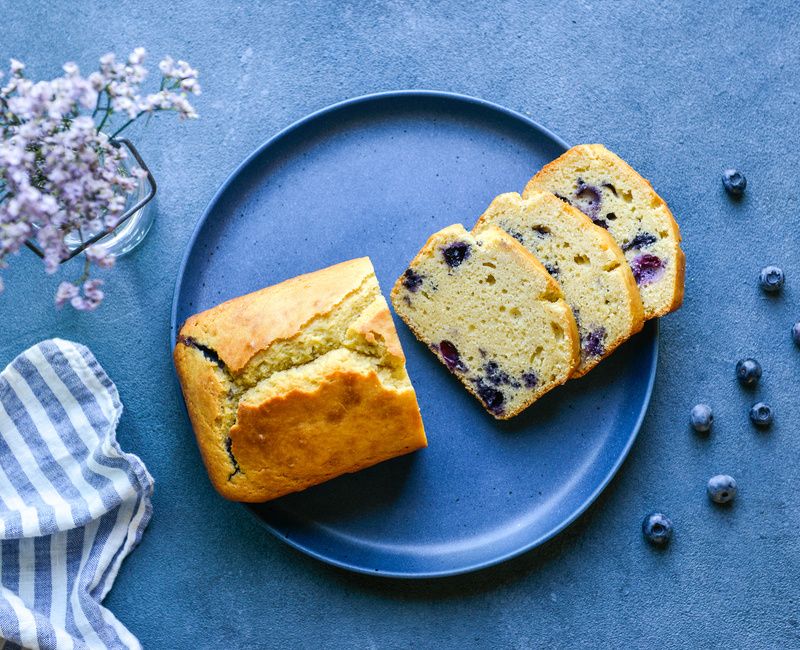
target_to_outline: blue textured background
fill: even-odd
[[[200,68],[205,92],[196,103],[202,119],[181,126],[161,118],[133,136],[160,181],[155,231],[109,278],[110,301],[93,315],[57,312],[50,305],[59,278],[45,278],[32,254],[13,260],[0,301],[2,363],[32,343],[55,335],[87,343],[116,382],[127,409],[118,431],[123,447],[141,455],[156,478],[155,515],[140,548],[127,560],[107,603],[148,648],[279,647],[512,647],[679,646],[800,647],[798,507],[794,492],[800,480],[800,352],[789,340],[789,327],[800,318],[800,246],[797,135],[800,131],[800,5],[788,2],[577,3],[395,2],[381,4],[301,2],[271,5],[225,2],[120,2],[0,3],[0,58],[20,57],[34,76],[53,76],[68,58],[89,69],[100,54],[144,45],[156,57],[169,53]],[[687,296],[683,310],[662,320],[660,367],[649,415],[633,451],[609,489],[581,519],[551,544],[498,568],[458,578],[418,582],[398,582],[348,574],[304,557],[262,531],[242,509],[217,497],[208,484],[181,408],[168,356],[169,306],[180,257],[195,222],[215,190],[237,163],[272,133],[309,112],[349,96],[411,86],[478,95],[529,115],[570,142],[603,141],[642,171],[669,202],[681,225],[688,259]],[[676,536],[667,552],[655,552],[640,539],[639,521],[651,509],[663,509],[675,522]],[[737,477],[741,494],[732,508],[713,508],[705,496],[705,480],[721,470]],[[755,394],[740,389],[733,379],[733,365],[744,354],[761,359],[766,374]],[[701,399],[713,405],[717,420],[710,438],[695,437],[686,426],[689,407]],[[733,203],[723,194],[718,174],[732,164],[746,171],[750,185],[745,201]],[[787,271],[787,288],[778,298],[766,297],[757,287],[758,270],[771,262]],[[776,425],[766,434],[751,429],[746,411],[757,398],[768,399],[776,409]]]

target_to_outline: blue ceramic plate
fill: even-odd
[[[507,422],[495,422],[397,318],[396,320],[429,439],[429,448],[264,505],[247,506],[266,528],[291,545],[319,559],[355,571],[401,577],[429,577],[462,573],[495,564],[539,545],[565,528],[594,500],[620,466],[634,440],[648,404],[656,368],[657,328],[654,322],[590,374],[552,392],[521,415]],[[350,100],[313,114],[276,135],[242,163],[216,194],[192,237],[179,274],[173,306],[172,335],[187,316],[223,301],[296,275],[369,254],[385,292],[432,232],[459,221],[469,228],[496,194],[521,189],[533,173],[566,150],[564,142],[522,115],[481,100],[441,92],[409,91],[384,93]]]

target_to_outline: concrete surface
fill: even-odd
[[[123,447],[142,456],[156,478],[155,515],[139,549],[127,560],[106,603],[149,648],[651,647],[799,647],[800,519],[795,490],[800,479],[800,351],[790,343],[789,328],[800,316],[800,237],[797,183],[800,81],[800,5],[788,2],[422,2],[416,3],[298,2],[269,4],[228,2],[11,2],[0,2],[0,59],[21,58],[34,76],[54,75],[66,59],[90,68],[100,54],[144,45],[155,60],[164,54],[185,58],[201,70],[204,93],[196,103],[202,119],[185,125],[163,118],[132,134],[160,182],[155,228],[143,246],[108,277],[109,302],[95,314],[56,312],[51,305],[58,277],[46,277],[30,253],[13,260],[0,301],[0,364],[42,338],[56,335],[88,344],[117,383],[126,408],[118,433]],[[479,96],[523,112],[571,142],[604,142],[650,178],[681,221],[688,261],[685,308],[662,320],[660,369],[648,418],[631,455],[605,494],[576,524],[546,547],[500,567],[460,578],[418,582],[397,582],[347,574],[306,558],[262,531],[242,509],[217,497],[206,479],[172,379],[168,348],[169,307],[181,253],[202,210],[234,166],[272,133],[315,109],[352,96],[382,90],[412,87],[448,90]],[[639,529],[642,517],[653,508],[665,511],[675,522],[676,536],[666,553],[644,545]],[[705,480],[718,471],[736,476],[741,494],[732,508],[714,508],[705,495]],[[733,379],[734,363],[744,354],[758,357],[765,376],[755,395],[740,389]],[[698,400],[710,403],[717,414],[713,434],[705,440],[689,432],[688,411]],[[785,268],[788,283],[780,297],[767,297],[757,289],[758,269],[771,262]],[[747,197],[735,204],[721,190],[720,172],[738,165],[749,177]],[[776,410],[776,424],[769,433],[756,432],[746,418],[755,398],[767,399]]]

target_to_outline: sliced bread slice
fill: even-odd
[[[641,330],[644,322],[642,302],[631,270],[622,251],[607,231],[593,224],[585,214],[561,201],[551,193],[531,190],[526,200],[516,193],[503,194],[495,198],[476,224],[473,232],[477,238],[487,228],[498,226],[517,240],[538,259],[559,283],[576,319],[581,341],[581,361],[573,376],[583,376],[632,335]]]
[[[599,144],[575,146],[547,165],[530,180],[523,193],[523,198],[530,196],[534,190],[550,191],[564,201],[580,209],[598,225],[608,230],[625,254],[640,291],[646,319],[653,318],[678,309],[682,304],[684,289],[685,257],[680,247],[681,238],[678,226],[665,202],[656,193],[650,184],[618,156]]]
[[[425,343],[495,418],[506,419],[517,414],[554,387],[566,382],[580,360],[577,326],[560,288],[543,267],[523,246],[499,228],[489,225],[476,237],[459,225],[452,225],[432,235],[397,282],[390,296],[396,311],[421,341]]]

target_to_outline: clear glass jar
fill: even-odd
[[[156,186],[151,174],[133,145],[126,138],[119,141],[127,147],[132,156],[125,160],[124,168],[129,169],[135,164],[148,172],[147,176],[139,180],[136,188],[128,197],[125,209],[125,213],[139,206],[130,216],[109,234],[92,244],[93,248],[101,249],[114,256],[119,257],[132,251],[141,243],[151,228],[155,214],[150,202],[156,191]],[[64,241],[69,250],[73,252],[82,247],[81,237],[76,231],[66,234]],[[83,241],[89,241],[103,230],[92,232],[83,232]]]

